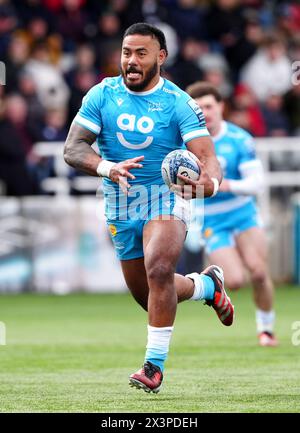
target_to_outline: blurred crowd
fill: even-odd
[[[63,0],[0,0],[0,60],[6,65],[6,85],[0,85],[0,179],[4,187],[3,192],[9,195],[22,195],[42,193],[41,182],[46,178],[56,175],[52,159],[39,156],[34,151],[34,143],[64,141],[70,124],[81,104],[82,98],[91,87],[107,76],[118,75],[122,36],[125,29],[134,22],[145,21],[156,25],[162,29],[166,35],[169,51],[169,55],[163,74],[183,89],[196,80],[207,80],[218,87],[226,102],[226,118],[244,128],[256,137],[271,136],[300,136],[300,71],[300,63],[300,5],[297,1],[239,0]]]

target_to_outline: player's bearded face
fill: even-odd
[[[146,89],[158,72],[158,64],[156,61],[151,67],[146,70],[133,65],[128,66],[125,70],[124,68],[121,69],[123,78],[126,86],[133,91],[142,91]]]
[[[164,61],[166,56],[165,51],[161,49],[158,41],[150,36],[138,35],[130,35],[125,37],[123,42],[121,60],[121,71],[125,85],[132,91],[143,91],[151,89],[158,82],[160,67]]]

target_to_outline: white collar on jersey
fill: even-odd
[[[123,79],[122,82],[128,93],[133,94],[139,96],[143,96],[148,95],[153,93],[157,90],[161,88],[163,88],[162,87],[164,83],[164,80],[161,76],[159,80],[159,81],[154,87],[147,91],[142,92],[138,92],[132,91],[125,86]]]
[[[217,135],[213,136],[212,137],[213,141],[216,141],[222,138],[227,132],[228,127],[226,121],[223,120],[221,123],[221,127],[220,130]]]

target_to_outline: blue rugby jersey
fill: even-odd
[[[81,107],[74,121],[97,135],[97,142],[101,156],[108,161],[119,162],[131,158],[144,155],[143,168],[130,170],[137,178],[128,182],[133,186],[142,185],[149,189],[153,185],[163,185],[163,180],[161,176],[161,162],[170,151],[181,148],[193,138],[209,135],[202,111],[191,97],[170,81],[161,77],[157,85],[149,91],[139,92],[130,91],[124,84],[122,76],[105,78],[101,83],[91,88],[83,100]],[[106,211],[108,218],[112,208],[116,208],[116,197],[123,195],[118,186],[109,179],[104,178],[103,182],[106,201]],[[129,196],[128,202],[134,199]]]
[[[254,141],[251,135],[241,128],[229,122],[223,121],[221,130],[219,134],[212,138],[215,146],[215,150],[223,172],[223,178],[237,180],[242,179],[240,169],[243,164],[254,162],[257,159],[254,145]],[[235,194],[231,192],[218,192],[217,196],[210,198],[206,198],[204,202],[205,206],[204,212],[206,216],[213,215],[236,209],[250,202],[255,203],[255,199],[251,196],[243,196]]]

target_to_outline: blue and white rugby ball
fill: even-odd
[[[161,173],[164,181],[166,185],[170,188],[173,184],[182,185],[185,183],[177,177],[178,173],[190,179],[195,180],[199,179],[200,173],[200,169],[197,163],[197,158],[194,154],[189,151],[185,149],[178,149],[180,150],[175,150],[166,155],[162,163],[161,168]]]

